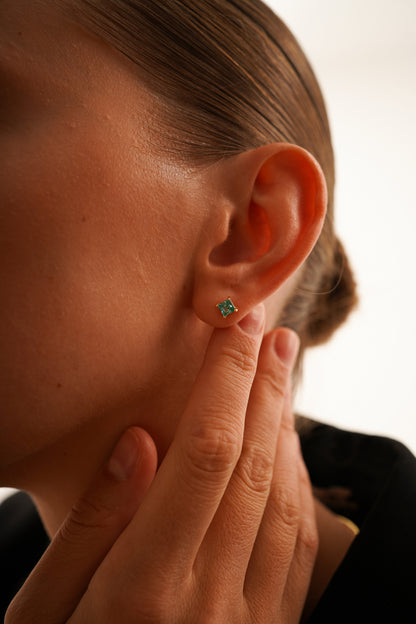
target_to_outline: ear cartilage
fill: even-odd
[[[238,310],[233,303],[229,297],[222,302],[215,305],[217,307],[224,318],[235,312],[239,311]]]

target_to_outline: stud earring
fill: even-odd
[[[229,297],[222,302],[215,305],[217,307],[224,318],[235,312],[239,311],[238,310],[233,303]]]

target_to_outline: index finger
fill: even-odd
[[[241,452],[245,418],[251,388],[255,375],[264,326],[264,306],[255,309],[237,325],[224,329],[215,329],[207,349],[206,356],[193,388],[187,407],[179,424],[175,438],[138,513],[119,540],[120,553],[126,548],[125,554],[129,554],[129,568],[136,566],[137,574],[145,568],[147,572],[162,565],[164,570],[170,569],[169,562],[177,575],[180,561],[186,571],[192,565],[196,554],[221,500]],[[146,545],[139,549],[136,563],[131,556],[133,546]]]

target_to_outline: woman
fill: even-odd
[[[333,157],[324,103],[310,66],[287,28],[259,1],[237,0],[128,2],[124,0],[3,0],[0,6],[1,52],[3,76],[1,198],[5,236],[2,280],[6,292],[2,306],[4,390],[0,456],[1,483],[29,491],[52,543],[9,609],[5,622],[278,622],[350,621],[349,605],[339,606],[343,591],[350,595],[357,559],[366,571],[380,568],[366,553],[366,521],[374,510],[375,485],[357,507],[354,465],[343,460],[344,477],[321,450],[344,438],[343,433],[303,421],[302,445],[315,488],[315,499],[300,449],[291,408],[291,376],[300,370],[304,348],[327,340],[355,303],[354,282],[333,226]],[[34,526],[24,501],[8,503],[15,547]],[[384,481],[399,457],[414,466],[403,448],[372,439],[377,457],[383,449]],[[380,591],[381,581],[367,585],[361,616],[390,614],[384,602],[374,605],[374,588]],[[393,613],[410,614],[402,582]],[[319,496],[362,524],[361,531],[318,500]],[[348,435],[346,444],[360,449],[361,439]],[[15,531],[17,514],[25,515]]]

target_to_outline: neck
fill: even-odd
[[[117,441],[125,430],[131,426],[140,426],[148,432],[155,442],[158,452],[158,462],[162,461],[172,439],[176,425],[187,399],[183,391],[181,397],[177,383],[172,385],[173,390],[167,399],[166,393],[151,393],[159,398],[156,402],[153,397],[150,401],[144,395],[124,407],[120,406],[101,415],[81,428],[57,441],[49,449],[44,449],[36,457],[32,457],[21,466],[22,484],[16,484],[31,494],[38,508],[48,534],[52,537],[56,533],[72,506],[87,488],[99,469],[109,457]],[[154,415],[161,415],[159,419]]]

